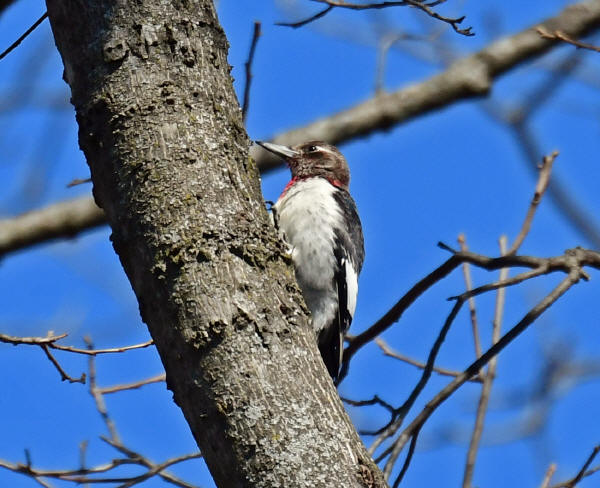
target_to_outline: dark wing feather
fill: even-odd
[[[343,343],[344,335],[351,325],[352,317],[348,309],[348,293],[346,271],[346,262],[350,261],[358,276],[364,260],[364,243],[362,229],[355,203],[349,194],[343,190],[339,190],[334,195],[344,215],[344,221],[349,224],[343,228],[336,230],[336,239],[334,252],[337,262],[337,271],[334,278],[338,293],[338,314],[332,325],[322,331],[319,336],[319,348],[327,369],[335,382],[339,373],[343,351]]]
[[[337,245],[348,251],[348,258],[352,264],[358,275],[361,271],[365,255],[364,246],[364,239],[360,220],[355,203],[349,193],[341,189],[333,195],[339,205],[344,217],[344,221],[348,224],[346,228],[340,229],[336,233]]]

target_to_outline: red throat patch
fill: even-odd
[[[283,190],[279,198],[282,198],[286,193],[296,182],[300,180],[301,179],[297,177],[293,177],[286,185]]]
[[[289,190],[294,184],[302,180],[310,178],[311,177],[301,177],[295,176],[288,182],[281,193],[279,198],[282,198]],[[334,186],[338,188],[344,189],[345,188],[344,184],[340,181],[336,179],[329,179],[328,177],[327,181]]]

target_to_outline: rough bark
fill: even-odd
[[[466,99],[486,94],[491,87],[491,83],[507,71],[550,50],[558,42],[542,38],[536,30],[538,26],[564,32],[573,37],[578,38],[600,27],[600,0],[588,0],[565,8],[558,16],[546,20],[519,33],[504,37],[476,53],[461,60],[443,72],[428,79],[393,92],[380,94],[362,103],[299,128],[278,134],[272,141],[282,144],[294,144],[312,139],[325,140],[334,143],[345,142],[380,130],[384,130],[423,114]],[[74,202],[70,209],[65,201],[64,211],[76,215],[80,226],[76,229],[66,221],[62,229],[58,226],[44,238],[43,233],[36,233],[35,239],[21,239],[19,245],[4,252],[23,248],[48,240],[72,235],[76,231],[81,232],[95,225],[96,209],[91,205],[84,207]],[[268,171],[282,164],[281,160],[254,146],[250,152],[261,172]],[[10,228],[10,222],[0,220],[0,235]]]
[[[56,42],[62,57],[79,125],[79,140],[91,169],[95,200],[105,212],[112,229],[112,241],[138,299],[142,318],[147,324],[161,356],[175,401],[181,407],[218,487],[385,486],[380,473],[364,449],[321,362],[292,269],[269,223],[260,191],[258,170],[248,155],[248,144],[227,63],[227,42],[210,0],[177,0],[172,2],[109,0],[47,0],[47,7]]]

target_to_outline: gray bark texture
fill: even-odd
[[[260,190],[258,170],[248,155],[249,144],[227,64],[227,41],[210,0],[139,1],[111,0],[47,0],[47,6],[55,41],[63,59],[65,79],[70,86],[79,126],[79,142],[90,166],[96,202],[105,212],[112,229],[112,241],[138,299],[141,314],[154,339],[166,370],[168,386],[182,410],[218,487],[336,487],[385,486],[382,475],[365,450],[320,359],[290,263],[269,222]]]

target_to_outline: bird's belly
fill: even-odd
[[[314,330],[318,332],[325,327],[336,316],[338,304],[338,298],[336,290],[332,285],[334,278],[334,270],[336,263],[330,236],[328,232],[323,232],[319,225],[303,226],[301,231],[290,229],[289,243],[292,247],[291,256],[295,266],[297,280],[302,290],[305,301],[311,312],[313,319],[312,323]],[[310,221],[318,224],[318,220],[313,217]]]
[[[335,269],[337,264],[334,252],[335,235],[332,220],[338,218],[336,214],[332,213],[333,203],[323,199],[289,198],[279,202],[274,207],[278,214],[278,221],[280,232],[291,249],[291,256],[295,266],[297,280],[302,290],[304,298],[313,316],[313,328],[318,332],[332,320],[337,312],[338,298],[336,289],[333,285]]]

